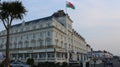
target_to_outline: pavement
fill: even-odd
[[[116,60],[111,61],[113,62],[113,66],[116,67],[120,67],[120,61]]]
[[[106,64],[102,63],[100,64],[95,64],[95,66],[93,64],[89,66],[91,67],[113,67],[111,66],[107,66]],[[116,60],[112,60],[113,66],[114,67],[120,67],[120,61]]]

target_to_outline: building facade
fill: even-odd
[[[29,58],[33,58],[35,61],[36,62],[47,62],[45,61],[52,62],[69,62],[67,63],[74,62],[85,62],[83,61],[87,60],[87,52],[91,50],[90,49],[87,45],[85,39],[80,35],[72,28],[72,24],[73,22],[67,14],[65,14],[63,10],[59,10],[61,11],[56,12],[52,15],[44,18],[34,20],[26,22],[22,21],[24,22],[14,25],[12,25],[10,32],[10,58],[11,60],[18,59],[24,61],[25,61]],[[0,32],[0,51],[1,53],[5,53],[6,35],[6,31],[4,30]]]
[[[91,51],[93,52],[88,52],[88,57],[93,58],[99,59],[99,60],[112,59],[113,58],[113,54],[107,51]]]
[[[109,52],[105,51],[99,51],[101,50],[97,51],[88,52],[88,56],[90,59],[90,61],[96,61],[96,63],[100,63],[104,62],[108,60],[111,60],[113,58],[113,54]]]

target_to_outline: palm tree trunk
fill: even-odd
[[[5,67],[10,67],[10,61],[9,54],[9,50],[10,38],[10,32],[9,34],[10,30],[10,27],[8,26],[7,30],[6,28],[7,34],[6,38],[7,36],[6,44],[6,52],[5,63]]]

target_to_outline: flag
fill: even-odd
[[[67,9],[68,8],[75,9],[75,7],[72,3],[67,1],[66,4]]]

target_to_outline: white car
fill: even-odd
[[[22,62],[12,62],[11,64],[10,62],[10,67],[31,67],[31,66]]]

